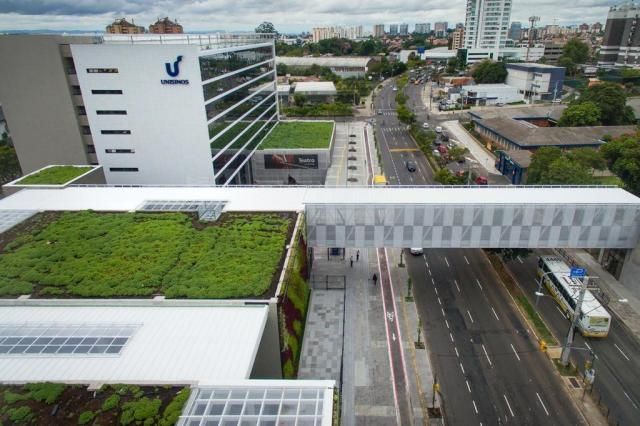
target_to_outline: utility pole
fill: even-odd
[[[567,336],[565,345],[563,348],[561,356],[561,362],[564,366],[568,365],[569,361],[569,357],[573,341],[573,337],[575,329],[578,323],[580,316],[581,309],[583,302],[585,293],[587,289],[589,278],[589,276],[584,276],[582,282],[579,295],[573,314],[571,325]]]
[[[529,50],[533,43],[533,30],[535,26],[535,23],[540,20],[540,16],[531,16],[530,18],[529,16],[530,27],[528,33],[528,41],[527,45],[526,58],[525,62],[529,62]]]

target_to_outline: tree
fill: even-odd
[[[460,177],[453,174],[449,169],[445,168],[441,168],[441,169],[437,171],[434,175],[434,180],[439,183],[443,185],[461,185],[466,183],[464,176]]]
[[[255,32],[258,33],[268,33],[277,35],[278,33],[275,28],[273,24],[273,23],[265,21],[259,25],[255,28]]]
[[[398,119],[402,122],[406,124],[411,124],[415,122],[415,115],[410,109],[406,107],[406,105],[401,104],[397,106],[397,111]]]
[[[446,72],[447,74],[451,74],[455,73],[455,72],[458,67],[458,59],[455,57],[451,57],[447,62]]]
[[[307,99],[305,95],[303,94],[297,93],[299,94],[294,94],[294,101],[296,106],[302,106],[306,103]]]
[[[0,148],[0,182],[8,182],[15,179],[21,175],[21,170],[15,150],[15,149],[7,144],[3,144]]]
[[[569,151],[565,154],[568,158],[581,164],[583,168],[594,170],[605,170],[607,166],[602,152],[596,149],[587,147],[583,147],[581,148],[576,148]]]
[[[532,156],[531,163],[528,170],[527,184],[540,184],[543,176],[547,171],[551,163],[555,160],[562,157],[562,151],[556,147],[541,147],[534,152]]]
[[[601,112],[598,106],[592,102],[585,102],[583,103],[576,103],[571,105],[564,110],[560,119],[557,125],[564,127],[576,127],[600,125],[600,118]]]
[[[573,38],[567,42],[563,48],[563,53],[558,61],[559,65],[565,67],[569,75],[575,75],[577,72],[577,65],[586,62],[589,58],[589,46],[578,38]]]
[[[502,83],[506,80],[507,74],[506,65],[502,62],[495,62],[487,59],[483,61],[474,68],[472,72],[472,76],[477,84],[485,84]]]
[[[591,102],[599,107],[601,114],[600,118],[603,125],[616,125],[631,124],[635,122],[635,116],[632,109],[626,105],[626,95],[623,88],[616,84],[612,83],[603,83],[588,88],[584,90],[578,100],[579,103]]]
[[[577,161],[565,157],[561,157],[551,162],[546,170],[543,174],[539,183],[543,185],[586,185],[593,184],[594,180],[590,171]]]
[[[640,196],[640,139],[638,134],[633,135],[624,135],[618,138],[612,140],[601,147],[601,151],[611,171],[615,173],[624,183],[626,188],[636,195]]]

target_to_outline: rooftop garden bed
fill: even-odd
[[[61,185],[66,183],[91,170],[93,167],[59,166],[54,166],[43,169],[36,173],[26,176],[15,183],[18,185]]]
[[[0,235],[0,296],[4,297],[30,294],[34,297],[150,297],[161,294],[169,298],[206,298],[210,299],[267,297],[274,293],[278,278],[276,273],[284,260],[285,247],[294,225],[294,213],[225,213],[214,223],[200,222],[192,215],[184,213],[102,213],[83,211],[61,213],[47,212],[36,216]]]
[[[105,385],[97,391],[88,391],[85,386],[51,383],[34,383],[21,386],[0,386],[0,424],[90,425],[95,424],[105,425],[110,424],[132,425],[137,424],[150,424],[167,426],[176,424],[190,393],[190,389],[170,386],[156,387],[150,386],[142,387],[131,385]]]
[[[333,122],[314,122],[292,121],[281,121],[261,144],[259,149],[326,149],[330,146],[333,129]]]

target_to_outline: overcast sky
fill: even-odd
[[[226,30],[244,31],[251,30],[262,21],[272,21],[279,32],[291,32],[308,31],[315,26],[338,25],[363,25],[369,31],[374,23],[409,23],[411,31],[416,22],[448,21],[450,25],[464,21],[465,0],[323,0],[317,1],[297,0],[84,0],[0,0],[0,31],[49,29],[56,30],[101,30],[115,18],[120,17],[133,18],[137,24],[147,27],[159,17],[177,18],[187,31]],[[563,25],[600,22],[604,24],[609,6],[623,2],[612,0],[513,0],[512,21],[526,21],[529,16],[534,14],[540,16],[542,25],[556,23]]]

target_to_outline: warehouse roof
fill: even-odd
[[[294,91],[296,93],[312,95],[324,95],[329,96],[336,95],[337,91],[335,86],[333,82],[329,81],[310,81],[306,82],[296,82]]]
[[[310,66],[316,64],[320,66],[331,67],[360,67],[365,68],[372,59],[371,57],[342,56],[338,57],[327,56],[315,57],[310,56],[302,57],[286,57],[280,56],[276,58],[276,63],[284,64],[290,66],[301,66],[299,67]]]
[[[0,382],[7,383],[39,382],[169,384],[187,384],[212,383],[221,380],[239,380],[249,378],[267,318],[268,307],[264,305],[216,305],[212,303],[187,306],[158,302],[135,305],[121,300],[117,305],[106,301],[54,301],[3,301],[0,311]]]

